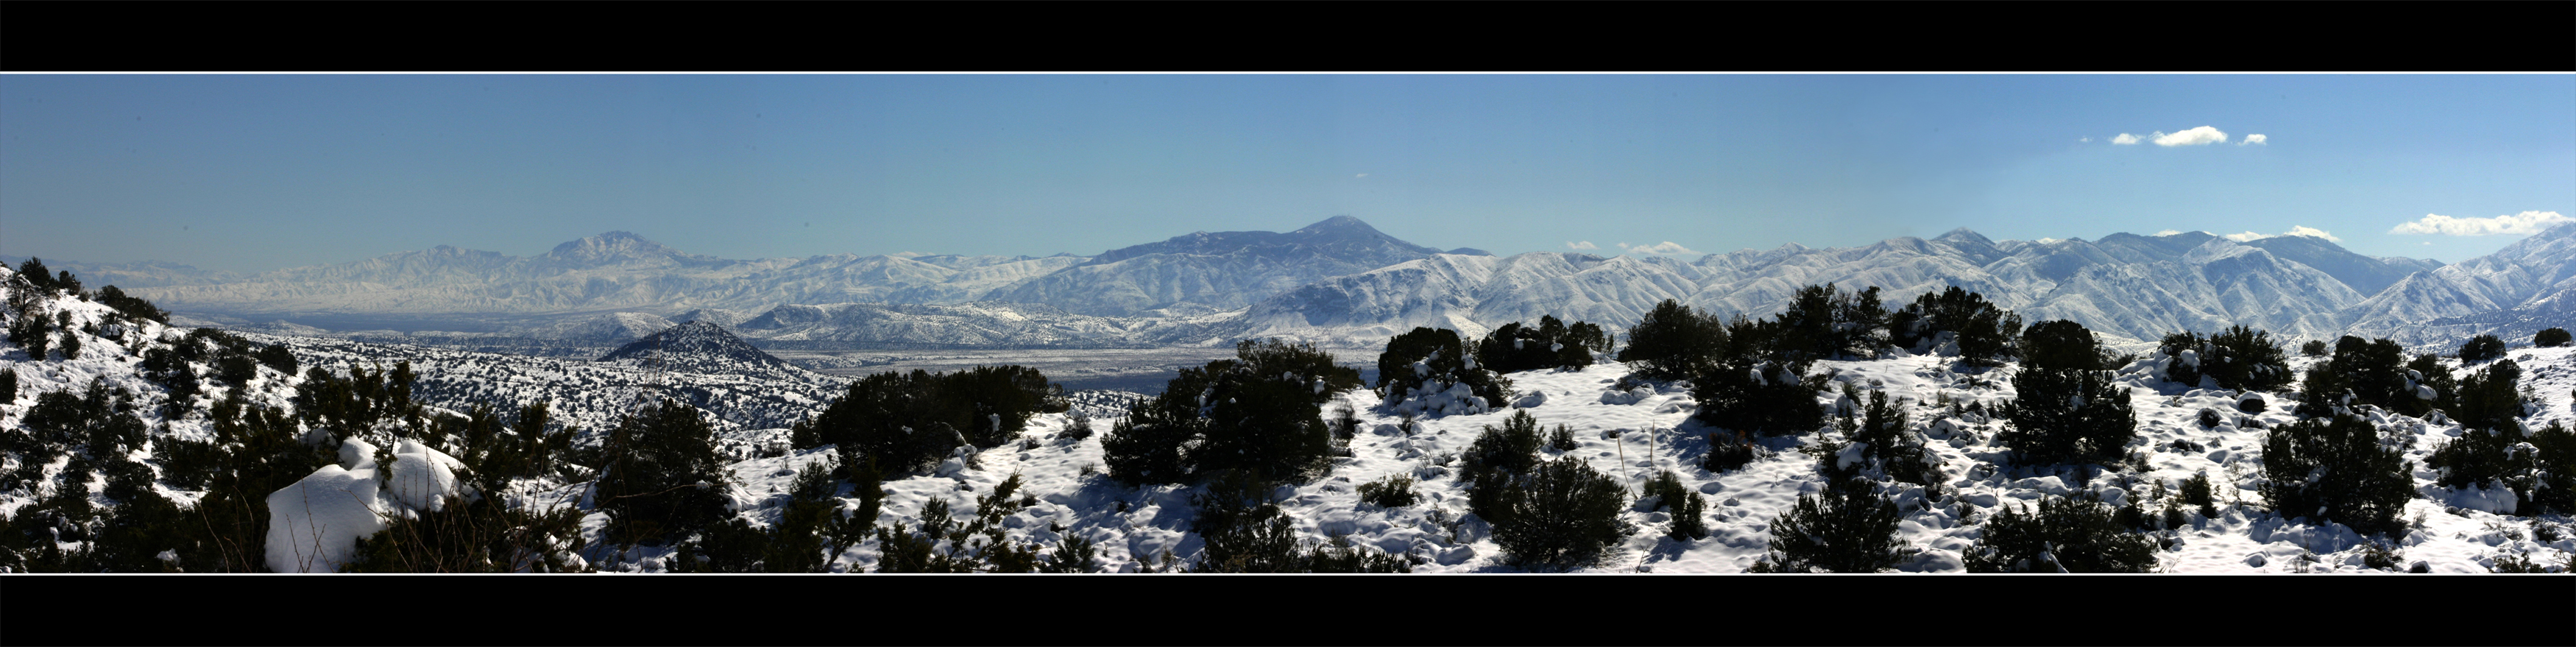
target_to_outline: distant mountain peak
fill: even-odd
[[[582,264],[611,264],[620,262],[670,260],[713,261],[717,259],[685,253],[630,232],[618,230],[562,243],[546,254],[545,258]]]
[[[1939,242],[1969,242],[1988,245],[1993,245],[1992,240],[1966,227],[1962,226],[1951,230],[1932,240]]]
[[[1347,215],[1338,215],[1291,232],[1293,234],[1349,234],[1372,235],[1381,234],[1377,230],[1358,218]]]

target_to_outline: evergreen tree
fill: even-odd
[[[1468,345],[1453,330],[1419,327],[1390,340],[1378,359],[1379,375],[1376,387],[1389,405],[1400,402],[1417,392],[1437,393],[1450,390],[1455,385],[1464,384],[1491,409],[1503,406],[1507,384],[1494,375],[1495,371],[1479,362]]]
[[[37,257],[30,257],[19,266],[17,275],[22,278],[32,287],[49,295],[51,290],[55,288],[54,278],[49,269]]]
[[[2143,534],[2129,531],[2114,519],[2113,510],[2088,493],[2082,499],[2051,497],[2042,501],[2036,513],[2016,505],[1989,518],[1965,559],[1969,572],[1990,573],[2013,572],[2146,573],[2156,565],[2156,543]]]
[[[16,401],[18,390],[18,377],[14,368],[0,368],[0,404],[10,404]]]
[[[2463,344],[2457,354],[2464,363],[2484,362],[2502,357],[2506,350],[2504,342],[2493,335],[2483,334],[2474,337]]]
[[[1477,361],[1481,366],[1497,373],[1559,368],[1576,368],[1591,365],[1593,351],[1606,351],[1608,347],[1607,335],[1596,325],[1579,321],[1569,327],[1552,316],[1543,316],[1538,327],[1526,327],[1515,321],[1500,327],[1476,344]]]
[[[876,464],[901,473],[928,468],[963,447],[991,448],[1015,440],[1035,413],[1067,411],[1060,387],[1052,384],[1037,370],[1019,366],[985,366],[941,375],[918,370],[908,373],[878,373],[852,382],[843,396],[834,400],[821,414],[790,427],[792,443],[800,449],[832,444],[848,454],[872,458]]]
[[[2018,463],[2033,465],[2114,461],[2124,455],[2124,448],[2135,435],[2135,418],[2128,389],[2116,384],[2108,371],[2025,368],[2012,378],[2019,398],[2003,406],[2003,416],[2012,422],[2010,427],[1997,433],[1996,441],[2013,449]]]
[[[99,293],[99,302],[136,319],[148,320],[168,324],[168,313],[147,300],[129,295],[116,286],[110,285],[102,288]]]
[[[1802,495],[1792,509],[1771,521],[1768,555],[1755,568],[1756,572],[1806,573],[1819,570],[1838,573],[1870,573],[1890,569],[1905,560],[1907,544],[1896,535],[1901,514],[1896,505],[1873,492],[1873,486],[1864,480],[1852,479],[1832,482],[1822,494]]]
[[[1892,345],[1921,353],[1931,353],[1943,333],[1948,333],[1962,359],[1972,366],[1999,366],[2016,344],[2022,325],[2018,315],[1997,307],[1977,293],[1952,286],[1941,292],[1927,292],[1916,299],[1914,303],[1890,315],[1887,326]]]
[[[1604,549],[1627,534],[1617,518],[1625,497],[1625,489],[1615,480],[1592,469],[1584,460],[1569,457],[1541,463],[1518,486],[1507,489],[1502,504],[1509,512],[1494,522],[1494,540],[1514,562],[1532,566],[1564,569],[1593,565],[1601,561]]]
[[[1683,541],[1703,539],[1710,535],[1704,520],[1706,502],[1702,496],[1686,487],[1674,472],[1666,470],[1643,488],[1642,497],[1658,497],[1657,509],[1669,509],[1672,519],[1667,535],[1676,540]]]
[[[713,431],[699,410],[684,403],[667,400],[623,419],[606,440],[608,464],[598,481],[594,502],[609,515],[608,536],[617,543],[653,545],[713,526],[726,515],[723,492],[728,486],[715,447]]]
[[[1778,325],[1772,349],[1776,356],[1791,361],[1845,358],[1873,358],[1887,347],[1888,341],[1878,334],[1888,324],[1888,313],[1881,307],[1878,288],[1874,287],[1856,292],[1843,292],[1832,283],[1803,287],[1792,298],[1788,308],[1773,319]]]
[[[2282,516],[2337,521],[2367,534],[2402,532],[2404,525],[2398,518],[2406,501],[2412,499],[2412,461],[2405,460],[2403,448],[2384,445],[2377,430],[2367,420],[2350,416],[2335,416],[2331,422],[2313,418],[2276,430],[2264,442],[2262,496]]]
[[[1629,343],[1616,356],[1619,361],[1632,363],[1636,375],[1649,379],[1672,380],[1693,378],[1713,367],[1730,342],[1724,326],[1714,318],[1697,312],[1670,299],[1666,299],[1645,315],[1629,332]]]
[[[1824,375],[1806,375],[1807,365],[1800,363],[1757,362],[1746,360],[1716,365],[1693,381],[1692,393],[1701,406],[1695,417],[1712,426],[1764,435],[1800,434],[1817,430],[1825,413],[1815,394],[1828,382]]]
[[[2331,415],[2343,396],[2351,395],[2353,404],[2375,405],[2409,415],[2421,415],[2430,410],[2431,403],[2418,397],[2409,380],[2402,347],[2387,338],[2369,341],[2346,335],[2336,343],[2334,353],[2330,361],[2313,365],[2303,378],[2302,387],[2306,400],[2298,411],[2304,417]]]
[[[2571,333],[2564,328],[2554,327],[2537,332],[2534,337],[2533,344],[2537,347],[2547,348],[2567,346],[2571,344]]]
[[[2021,356],[2023,369],[2096,371],[2112,369],[2104,355],[2095,334],[2080,324],[2065,320],[2051,320],[2032,323],[2021,335]]]
[[[1238,343],[1236,360],[1216,360],[1201,368],[1183,368],[1161,395],[1132,404],[1129,417],[1118,422],[1103,439],[1104,460],[1112,477],[1127,483],[1180,483],[1220,471],[1243,470],[1274,481],[1301,481],[1325,469],[1331,452],[1331,433],[1322,417],[1322,406],[1339,392],[1359,385],[1357,370],[1335,365],[1331,356],[1308,345],[1274,341]]]
[[[2528,514],[2537,514],[2543,511],[2565,514],[2576,513],[2576,435],[2560,422],[2553,419],[2548,426],[2535,432],[2529,441],[2533,448],[2532,480],[2533,484],[2527,499],[2538,507],[2539,511],[2517,509]]]
[[[2329,350],[2325,341],[2321,340],[2309,340],[2302,345],[2301,350],[2302,355],[2312,357],[2322,357],[2329,355]]]
[[[1500,523],[1514,511],[1509,504],[1515,488],[1534,472],[1539,463],[1538,452],[1541,442],[1538,424],[1525,409],[1508,418],[1502,427],[1485,426],[1468,450],[1460,455],[1462,463],[1459,479],[1470,486],[1470,511],[1490,522]]]
[[[2266,332],[2233,325],[2227,331],[2208,338],[2187,331],[2166,336],[2160,343],[2158,352],[2176,358],[2168,365],[2167,380],[2197,386],[2205,375],[2221,389],[2265,391],[2286,387],[2294,377],[2280,348],[2271,341]]]

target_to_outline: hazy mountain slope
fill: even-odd
[[[1112,250],[1078,265],[991,293],[990,299],[1052,305],[1077,314],[1123,315],[1162,310],[1180,314],[1243,308],[1266,297],[1326,278],[1359,273],[1437,254],[1438,250],[1395,239],[1350,216],[1339,216],[1290,232],[1199,232],[1158,242]]]

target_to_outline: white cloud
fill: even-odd
[[[2154,234],[2155,237],[2159,237],[2175,235],[2182,233],[2181,231],[2172,229],[2165,229]]]
[[[1565,243],[1568,248],[1578,250],[1591,250],[1598,249],[1597,245],[1589,241],[1569,241]]]
[[[1368,173],[1358,173],[1355,175],[1355,179],[1364,178],[1368,176]]]
[[[2118,145],[2132,145],[2140,142],[2141,138],[2135,135],[2127,133],[2120,133],[2111,140],[2111,143]]]
[[[2091,142],[2093,138],[2089,137],[2085,137],[2079,138],[2079,142]]]
[[[2251,231],[2234,234],[2227,234],[2220,237],[2239,242],[2246,242],[2268,238],[2287,236],[2302,236],[2318,238],[2333,242],[2342,242],[2341,238],[2333,235],[2328,231],[2311,227],[2294,225],[2289,231],[2278,234],[2263,234]]]
[[[1701,254],[1670,241],[1665,241],[1658,244],[1632,246],[1624,242],[1618,244],[1621,249],[1630,253],[1641,254]]]
[[[2249,134],[2237,145],[2267,145],[2267,136],[2262,134]]]
[[[2488,218],[2457,218],[2435,214],[2429,214],[2418,220],[2401,224],[2391,229],[2388,234],[2436,234],[2460,236],[2512,234],[2531,234],[2553,224],[2576,220],[2554,211],[2526,211],[2518,214],[2504,215]]]
[[[2166,147],[2192,145],[2202,145],[2227,142],[2228,134],[2209,126],[2203,126],[2169,134],[2158,132],[2151,137],[2157,145]]]
[[[2294,226],[2282,236],[2303,236],[2319,238],[2334,242],[2341,242],[2341,239],[2324,230],[2303,226]]]

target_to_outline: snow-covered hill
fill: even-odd
[[[1460,461],[1479,431],[1519,411],[1574,431],[1574,450],[1543,449],[1543,459],[1582,461],[1622,482],[1632,503],[1644,479],[1667,469],[1708,500],[1708,539],[1678,541],[1663,534],[1671,513],[1631,506],[1619,516],[1631,531],[1593,571],[1741,572],[1766,553],[1773,518],[1823,485],[1817,458],[1797,451],[1839,438],[1831,429],[1761,440],[1765,454],[1743,468],[1712,472],[1701,467],[1713,429],[1691,417],[1700,406],[1683,383],[1622,387],[1628,368],[1612,362],[1577,370],[1514,373],[1512,406],[1495,412],[1403,419],[1363,389],[1336,396],[1357,411],[1359,433],[1325,475],[1272,492],[1302,542],[1336,537],[1411,560],[1415,572],[1514,572],[1485,523],[1468,514]],[[2360,571],[2367,541],[2348,528],[2266,509],[2260,493],[2263,438],[2291,421],[2292,392],[2255,393],[2272,406],[2239,413],[2244,394],[2161,380],[2166,357],[2151,356],[2118,370],[2116,386],[2133,395],[2139,434],[2127,447],[2144,465],[2027,467],[2014,465],[1994,438],[2006,423],[1985,412],[2017,397],[2009,378],[2019,366],[1975,370],[1939,356],[1900,356],[1876,360],[1818,362],[1836,388],[1813,396],[1830,409],[1844,406],[1838,387],[1887,392],[1910,416],[1904,435],[1923,441],[1941,472],[1939,488],[1884,482],[1903,515],[1897,534],[1910,554],[1898,570],[1952,573],[1998,512],[2045,498],[2090,494],[2116,506],[2204,472],[2218,483],[2218,515],[2184,512],[2184,524],[2155,531],[2158,569],[2176,572]],[[563,360],[251,333],[250,347],[284,346],[303,367],[337,375],[407,362],[417,381],[410,397],[444,416],[485,404],[507,407],[542,402],[591,444],[646,398],[677,397],[710,413],[726,457],[728,509],[755,527],[779,523],[797,475],[838,450],[789,451],[782,427],[815,414],[844,387],[841,379],[770,367],[708,322],[664,330],[663,353],[660,371],[632,362]],[[1190,529],[1198,486],[1123,486],[1102,476],[1103,439],[1127,397],[1093,392],[1077,398],[1090,433],[1069,433],[1070,414],[1040,414],[1020,441],[952,459],[924,473],[891,476],[877,523],[917,526],[929,502],[972,516],[980,497],[1016,474],[1026,496],[1001,503],[999,531],[1013,541],[1049,547],[1069,535],[1096,543],[1095,568],[1119,572],[1191,564],[1207,544]],[[2564,514],[2531,515],[2498,491],[2443,488],[2423,462],[2433,449],[2465,433],[2456,423],[2364,409],[2364,415],[2417,465],[2396,546],[2402,564],[2436,572],[2483,572],[2508,556],[2564,565],[2576,551],[2576,530]],[[0,348],[0,367],[17,375],[18,391],[0,405],[0,430],[25,433],[31,408],[50,393],[82,394],[93,384],[124,393],[132,411],[149,412],[168,402],[168,388],[144,375],[142,355],[186,339],[184,330],[120,316],[103,304],[72,298],[31,299],[11,291],[28,315],[69,323],[58,338],[79,340],[80,354],[34,356],[14,342]],[[216,438],[204,408],[236,391],[295,417],[300,376],[256,365],[238,385],[207,379],[189,414],[149,424],[145,440],[122,457],[165,471],[172,443]],[[2576,348],[2510,350],[2535,401],[2524,425],[2576,422]],[[109,511],[127,503],[103,493],[99,472],[75,472],[71,457],[30,467],[13,452],[2,470],[37,475],[0,494],[0,513],[22,514],[61,493],[71,478],[90,485],[88,504]],[[580,525],[590,540],[583,562],[615,570],[667,571],[671,549],[610,547],[601,534],[605,517],[591,509]],[[1392,476],[1411,477],[1417,503],[1387,508],[1359,500],[1358,486]],[[528,480],[514,501],[580,505],[581,481]],[[399,463],[427,465],[455,452],[454,438],[421,438],[387,446]],[[883,558],[883,543],[869,538],[831,557],[830,571],[872,570]],[[148,491],[185,506],[204,494],[152,483]],[[830,500],[843,511],[859,509],[857,494],[845,486]],[[343,455],[352,488],[371,457]],[[2213,426],[2198,421],[2203,409],[2219,412]]]

